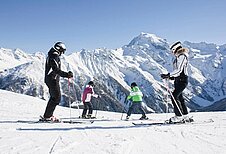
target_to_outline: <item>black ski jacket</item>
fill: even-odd
[[[59,53],[53,48],[52,47],[48,53],[48,56],[46,60],[45,69],[45,83],[47,83],[55,80],[55,81],[59,82],[59,78],[60,76],[63,77],[68,77],[68,73],[61,70],[61,64],[59,56]]]

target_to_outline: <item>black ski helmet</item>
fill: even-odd
[[[134,82],[132,83],[131,84],[131,88],[135,87],[136,86],[138,85]]]
[[[61,55],[63,53],[64,54],[66,50],[66,47],[64,43],[62,42],[57,42],[56,44],[55,42],[54,49],[57,50]]]
[[[93,86],[94,86],[94,82],[92,81],[91,81],[87,84]]]

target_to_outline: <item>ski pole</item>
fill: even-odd
[[[81,117],[79,105],[79,101],[77,101],[77,105],[79,117]]]
[[[172,98],[175,103],[177,108],[178,108],[178,110],[180,113],[183,118],[183,115],[181,109],[180,109],[178,104],[175,98],[170,90],[168,86],[166,86],[167,91],[169,92]]]
[[[158,82],[156,83],[165,88],[166,88],[172,98],[176,105],[176,106],[178,109],[181,115],[183,116],[182,112],[179,107],[176,100],[173,95],[168,86],[166,86]]]
[[[126,106],[124,105],[121,117],[121,121],[123,117],[124,111],[127,112],[126,110]]]
[[[97,115],[97,111],[99,103],[99,101],[97,101],[97,107],[96,105],[97,109],[96,107],[95,118]]]
[[[168,94],[169,92],[167,88],[166,92],[167,90],[166,97],[166,113],[168,113],[169,112],[168,109],[169,111],[168,106]],[[167,79],[164,80],[163,78],[163,80],[165,87],[169,87],[169,80]],[[168,119],[168,115],[166,114],[166,119]]]
[[[167,79],[163,80],[163,81],[165,85],[165,87],[169,87],[169,81],[170,80]],[[168,113],[168,94],[166,94],[166,113]],[[169,94],[168,88],[167,91]]]
[[[98,99],[99,95],[98,95],[96,99],[97,99],[96,103],[97,101],[96,107],[95,117],[94,115],[95,119],[97,115],[97,111],[99,106],[98,107],[99,103]]]
[[[124,108],[126,107],[123,107],[123,110],[121,116],[121,121],[123,117]]]
[[[77,106],[79,115],[79,118],[81,114],[80,114],[79,101],[76,101]],[[73,91],[76,92],[76,91],[74,85],[75,81],[72,79],[71,79],[73,83],[72,82]],[[75,94],[75,99],[76,97],[76,93]]]
[[[97,103],[97,107],[95,115],[96,118],[97,115],[97,110],[100,106],[100,102],[101,94],[102,96],[104,92],[103,91],[102,89],[100,92],[100,95],[99,93],[97,99],[98,99]]]
[[[127,100],[127,96],[126,96],[124,101],[123,104],[123,108],[121,116],[121,120],[122,120],[124,111],[125,111],[125,104]]]
[[[69,97],[68,98],[70,99],[68,99],[70,111],[70,122],[71,120],[71,108],[70,95],[70,78],[68,78],[68,85]]]
[[[70,86],[70,78],[68,78],[68,88],[69,94],[68,99],[70,111],[70,122],[71,120],[71,106],[70,93],[70,89],[71,91]],[[67,70],[69,70],[70,66],[68,62]]]

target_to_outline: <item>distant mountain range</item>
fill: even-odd
[[[68,92],[68,83],[67,79],[61,79],[62,96],[61,103],[62,106],[68,106],[68,101],[72,102],[81,100],[81,93],[87,83],[92,79],[95,83],[94,91],[102,96],[100,99],[94,99],[94,107],[102,110],[122,112],[124,106],[128,107],[129,103],[125,99],[129,92],[131,82],[136,82],[140,87],[144,95],[144,104],[146,104],[147,110],[151,112],[165,112],[167,103],[172,111],[171,101],[165,89],[162,85],[164,84],[160,77],[160,74],[172,71],[172,64],[173,56],[170,51],[168,42],[164,39],[160,38],[153,34],[143,33],[133,39],[129,44],[115,50],[102,48],[91,51],[83,49],[81,51],[62,56],[62,70],[66,71],[70,70],[74,72],[74,79],[71,87],[71,93]],[[189,84],[185,91],[185,96],[188,107],[192,110],[203,110],[207,111],[214,110],[226,110],[222,105],[226,103],[226,59],[226,45],[218,45],[211,43],[193,43],[186,41],[182,45],[190,50],[189,55],[189,59],[190,63],[189,68]],[[28,54],[18,49],[13,50],[9,49],[0,48],[0,88],[6,90],[38,97],[42,99],[48,99],[48,90],[44,82],[44,73],[45,57],[48,52],[42,53]],[[171,90],[173,87],[172,82],[170,84]]]

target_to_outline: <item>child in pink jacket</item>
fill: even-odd
[[[84,106],[83,112],[82,114],[82,118],[88,118],[88,119],[92,117],[93,110],[93,106],[91,102],[91,100],[92,96],[97,98],[100,97],[96,94],[95,94],[93,89],[94,85],[93,81],[90,81],[84,90],[82,95],[82,99]],[[87,110],[89,110],[88,113],[88,115],[85,114],[87,114]]]

